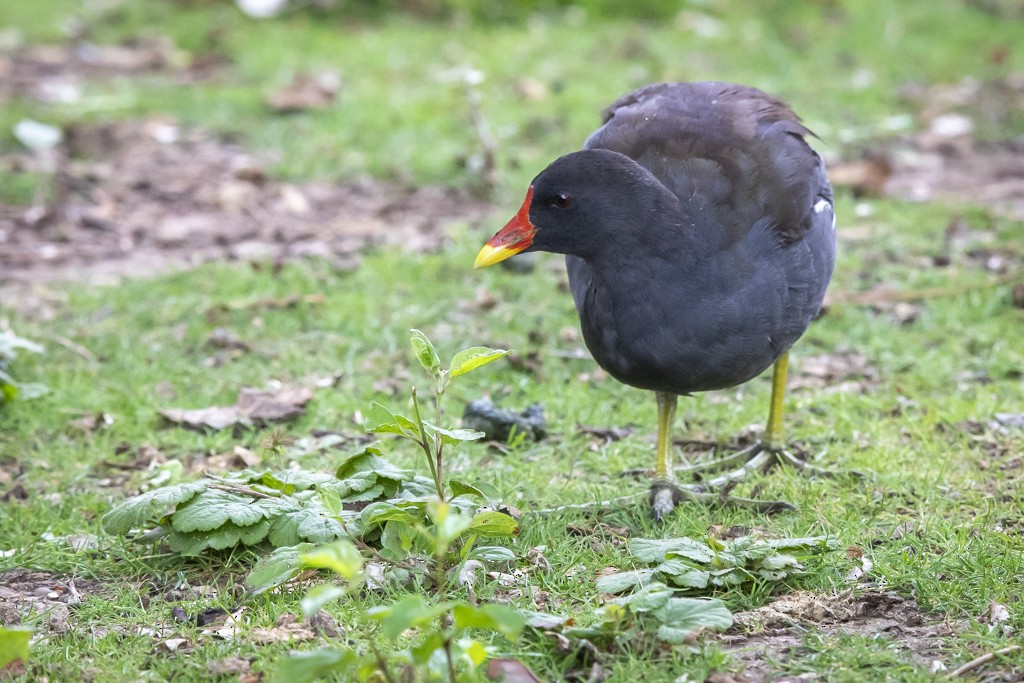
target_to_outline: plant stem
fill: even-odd
[[[426,456],[431,473],[434,480],[435,486],[439,498],[443,503],[445,500],[443,486],[438,466],[435,463],[433,450],[427,440],[427,436],[424,424],[422,418],[417,396],[416,388],[412,387],[412,394],[413,404],[416,421],[420,432],[420,438],[419,443]],[[436,442],[436,438],[431,440]]]
[[[441,500],[445,500],[443,493],[443,451],[444,443],[443,439],[436,439],[436,465],[437,479],[440,484],[439,491],[442,493]],[[441,399],[445,390],[438,388],[435,392],[435,425],[441,425]]]
[[[443,639],[444,647],[448,669],[449,678],[451,683],[457,683],[457,675],[452,657],[451,644],[451,637]]]
[[[397,683],[391,673],[388,667],[387,662],[383,655],[377,646],[375,642],[371,642],[371,647],[378,666],[379,671],[384,677],[388,683]]]

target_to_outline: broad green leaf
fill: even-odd
[[[646,569],[620,572],[599,577],[596,581],[596,587],[598,591],[605,593],[620,593],[636,586],[650,582],[654,574],[653,570]]]
[[[391,521],[386,523],[380,537],[381,555],[392,562],[401,562],[405,560],[412,550],[417,536],[412,525],[404,522],[396,521]]]
[[[439,631],[435,630],[427,633],[422,641],[413,646],[409,651],[413,662],[420,665],[427,664],[435,654],[440,652],[444,646],[444,634]]]
[[[500,546],[474,546],[471,551],[469,557],[490,563],[505,562],[511,562],[515,560],[516,556],[510,549]]]
[[[417,329],[410,329],[410,339],[412,348],[415,355],[423,367],[433,375],[439,370],[441,361],[432,344],[423,332]]]
[[[241,527],[249,526],[255,524],[264,518],[263,510],[254,504],[254,500],[237,494],[216,490],[206,490],[179,507],[171,517],[171,525],[174,530],[184,533],[200,531],[211,531],[229,522]]]
[[[638,538],[630,540],[628,544],[629,551],[641,562],[658,563],[671,556],[683,556],[696,562],[705,563],[710,562],[716,554],[705,543],[684,537],[663,540]]]
[[[665,574],[665,578],[671,583],[676,586],[684,588],[690,588],[699,590],[707,588],[711,578],[710,572],[698,569],[691,569],[681,573]]]
[[[471,347],[456,353],[451,362],[448,371],[451,378],[465,374],[479,367],[509,354],[509,351],[484,347]]]
[[[206,549],[220,550],[247,545],[256,545],[265,540],[269,532],[270,524],[267,520],[262,520],[256,524],[245,527],[240,527],[230,522],[225,523],[214,530],[206,531],[180,532],[170,528],[166,538],[171,549],[188,556],[197,555]]]
[[[29,644],[32,633],[31,629],[20,627],[8,627],[0,626],[0,673],[9,664],[17,660],[28,662],[30,651]]]
[[[509,515],[496,511],[485,511],[473,515],[468,530],[483,536],[508,537],[517,535],[519,530],[517,521]]]
[[[567,617],[529,610],[521,610],[521,613],[524,618],[525,626],[536,629],[545,631],[549,630],[560,629],[566,625]]]
[[[313,550],[316,546],[311,543],[302,543],[297,545],[279,548],[267,556],[260,559],[246,578],[246,584],[254,594],[259,594],[269,589],[274,588],[286,582],[298,574],[301,570],[300,556]]]
[[[398,504],[386,501],[369,504],[361,513],[361,518],[364,525],[368,526],[393,521],[411,524],[416,524],[424,521],[426,517],[426,504],[420,503],[403,501]]]
[[[328,584],[322,584],[312,588],[300,601],[300,605],[304,615],[307,619],[313,616],[318,612],[326,605],[347,594],[349,590],[340,586]]]
[[[217,543],[225,543],[229,544],[233,541],[237,542],[237,534],[230,531],[223,534],[213,533],[181,533],[170,529],[164,538],[171,550],[183,556],[189,557],[201,555],[206,550],[211,547],[211,542],[216,538]]]
[[[482,502],[488,504],[494,503],[500,499],[501,495],[497,487],[492,484],[485,482],[465,482],[453,479],[449,481],[449,489],[453,498],[464,495],[469,495],[476,496]]]
[[[342,674],[347,672],[358,662],[358,655],[350,648],[342,649],[324,649],[291,655],[284,659],[281,665],[274,674],[270,683],[312,683],[334,675],[340,678]],[[355,680],[350,677],[343,677],[347,680]]]
[[[355,581],[360,577],[363,566],[363,559],[358,550],[352,542],[341,539],[332,543],[300,555],[299,560],[304,568],[322,568],[331,570],[350,581]]]
[[[653,582],[645,586],[631,595],[614,600],[614,603],[627,607],[634,612],[649,612],[663,607],[672,597],[674,593],[672,589],[660,582]]]
[[[475,606],[465,603],[460,603],[455,605],[452,612],[454,624],[457,628],[478,628],[496,631],[510,638],[517,638],[525,625],[526,621],[523,615],[517,610],[503,605],[493,604],[486,604]]]
[[[794,556],[779,554],[765,557],[759,563],[762,568],[770,570],[779,570],[787,568],[799,569],[803,568]]]
[[[411,420],[401,415],[396,414],[378,402],[372,402],[367,413],[364,427],[368,432],[383,433],[410,434],[418,438],[419,434],[418,426]]]
[[[674,644],[681,644],[690,636],[701,629],[714,630],[724,630],[730,628],[733,622],[732,614],[722,601],[717,599],[691,598],[671,598],[664,605],[653,612],[653,616],[660,624],[657,633],[659,639]]]
[[[791,552],[801,550],[807,551],[813,554],[817,554],[830,550],[835,550],[841,546],[837,538],[825,536],[818,536],[814,537],[772,539],[764,542],[775,550]]]
[[[356,453],[343,457],[334,474],[341,483],[350,486],[353,490],[362,491],[382,479],[398,483],[413,479],[413,471],[400,469],[384,458],[378,448],[370,446]],[[362,488],[357,487],[362,483]]]
[[[457,445],[463,442],[477,440],[484,437],[485,433],[479,431],[468,429],[450,429],[442,428],[428,422],[423,422],[428,435],[437,435],[446,445]]]
[[[303,541],[320,542],[328,542],[347,536],[345,529],[337,519],[313,501],[309,501],[305,506],[276,516],[270,522],[268,539],[271,544],[278,547],[294,545]]]
[[[398,602],[392,605],[375,607],[367,611],[366,615],[369,619],[380,621],[383,634],[388,638],[393,640],[407,629],[426,625],[449,611],[452,607],[452,603],[444,602],[434,605],[428,605],[422,595],[416,594],[410,594]]]
[[[103,516],[102,525],[109,534],[124,534],[133,529],[149,523],[153,518],[166,514],[169,508],[186,502],[208,489],[209,482],[200,480],[152,490],[130,499],[116,506]]]

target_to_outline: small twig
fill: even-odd
[[[565,505],[555,507],[536,510],[525,510],[522,514],[536,514],[543,515],[572,510],[585,510],[597,508],[611,508],[643,498],[646,494],[646,492],[639,493],[601,501],[594,501],[585,503]]]
[[[860,292],[840,292],[826,296],[825,306],[838,305],[862,305],[907,302],[952,296],[1002,285],[1022,278],[1021,273],[1007,273],[982,283],[975,283],[957,286],[928,288],[917,290],[883,290]]]
[[[997,657],[1006,655],[1017,651],[1021,649],[1021,645],[1012,645],[993,652],[982,655],[960,666],[949,674],[950,677],[957,677],[969,672],[993,660]]]
[[[98,364],[99,362],[95,355],[87,348],[77,343],[66,337],[59,335],[44,335],[44,337],[53,341],[72,352],[80,356],[91,364]]]
[[[237,493],[250,496],[259,499],[277,499],[281,496],[276,496],[264,493],[206,472],[204,472],[204,476],[218,482],[210,485],[211,488],[231,493]]]

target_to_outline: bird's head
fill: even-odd
[[[529,251],[543,251],[587,257],[592,251],[614,245],[652,202],[662,200],[664,194],[672,195],[648,171],[623,154],[606,150],[584,150],[563,156],[552,163],[532,181],[522,205],[514,217],[483,246],[476,258],[474,269],[496,264],[518,253]]]

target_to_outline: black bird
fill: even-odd
[[[655,392],[658,406],[657,464],[651,498],[656,517],[664,516],[683,496],[709,498],[708,489],[725,488],[753,469],[784,461],[806,471],[809,467],[783,449],[781,418],[789,350],[819,312],[833,270],[836,242],[833,194],[820,158],[806,141],[812,134],[784,102],[759,90],[723,82],[653,84],[622,97],[603,112],[603,125],[587,139],[583,149],[555,160],[533,180],[520,211],[480,251],[474,267],[489,266],[525,250],[565,254],[572,296],[579,313],[584,340],[598,364],[620,382]],[[707,484],[679,487],[670,466],[671,430],[678,396],[739,385],[757,376],[774,363],[771,406],[764,441],[725,461],[748,464]],[[786,504],[767,503],[762,510]]]

